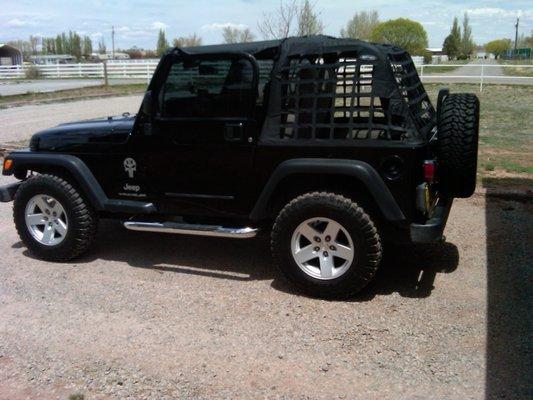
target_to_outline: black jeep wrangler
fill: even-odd
[[[284,275],[308,294],[323,297],[350,296],[364,287],[373,277],[382,257],[382,245],[386,242],[440,242],[453,198],[470,196],[475,188],[477,156],[479,101],[473,94],[454,94],[441,90],[436,110],[431,103],[408,53],[397,47],[322,36],[315,36],[274,41],[171,49],[162,57],[137,115],[69,123],[34,134],[28,150],[11,152],[4,158],[3,175],[13,175],[21,181],[0,189],[2,201],[14,201],[14,221],[21,239],[33,253],[44,260],[65,261],[84,253],[94,240],[99,217],[119,219],[130,230],[250,239],[260,232],[270,232],[273,259]]]

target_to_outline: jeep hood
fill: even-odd
[[[133,128],[135,116],[120,116],[118,117],[112,117],[64,123],[52,128],[46,129],[33,135],[30,141],[30,148],[33,150],[41,150],[58,151],[67,149],[74,149],[77,145],[98,144],[103,144],[122,143],[126,141]]]

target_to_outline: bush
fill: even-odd
[[[432,62],[432,53],[429,51],[425,51],[423,54],[423,60],[424,64],[431,64]]]
[[[35,66],[34,65],[27,67],[25,70],[25,77],[28,79],[37,79],[41,77],[41,73],[39,69]]]

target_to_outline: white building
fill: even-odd
[[[30,56],[30,61],[35,64],[44,65],[67,64],[76,62],[76,58],[72,55],[64,54],[56,55],[58,54],[51,54],[49,55],[38,55]]]

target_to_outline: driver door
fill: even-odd
[[[254,149],[259,128],[254,113],[257,96],[258,76],[257,64],[254,58],[247,55],[232,54],[201,56],[180,55],[173,57],[155,97],[157,101],[155,116],[145,137],[150,143],[151,150],[147,162],[148,174],[158,193],[162,210],[181,215],[246,215],[251,208],[246,189],[252,178]]]

